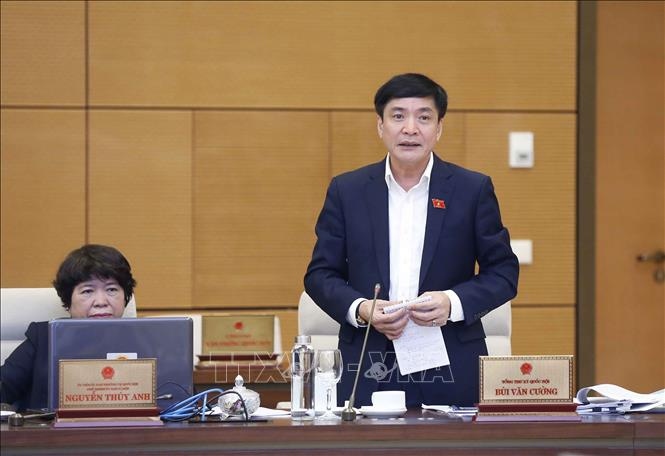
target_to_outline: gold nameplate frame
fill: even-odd
[[[573,396],[573,355],[560,355],[556,356],[480,356],[480,403],[571,403]]]
[[[229,314],[227,315],[203,315],[202,320],[202,355],[207,355],[251,353],[274,353],[274,335],[275,315],[265,315]]]
[[[155,386],[156,372],[156,359],[152,358],[145,359],[119,360],[59,360],[59,408],[64,410],[71,409],[87,409],[104,410],[156,408]]]

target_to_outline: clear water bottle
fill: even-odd
[[[315,352],[311,344],[311,336],[300,335],[295,337],[295,343],[292,351],[291,364],[291,411],[292,419],[299,420],[311,420],[315,418]]]

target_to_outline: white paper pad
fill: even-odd
[[[256,412],[251,417],[264,418],[289,417],[291,416],[290,411],[274,409],[267,408],[263,407],[259,407]]]
[[[400,338],[393,341],[400,372],[401,375],[407,375],[411,373],[442,366],[449,365],[450,363],[442,333],[440,327],[425,327],[416,325],[413,321],[409,320]]]
[[[427,302],[431,301],[431,296],[427,295],[428,296],[423,296],[407,300],[400,301],[399,303],[389,306],[383,308],[383,313],[388,314],[393,313],[399,310],[412,304]]]

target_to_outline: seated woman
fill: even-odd
[[[126,258],[115,248],[107,246],[90,244],[70,252],[60,266],[53,284],[64,306],[69,312],[72,318],[120,318],[132,297],[136,283],[132,275],[130,265]],[[47,407],[48,357],[48,321],[30,323],[26,332],[26,339],[11,354],[6,360],[0,371],[1,382],[0,393],[1,402],[16,405],[19,410],[27,409],[41,409]],[[82,341],[82,343],[94,343],[94,341]]]

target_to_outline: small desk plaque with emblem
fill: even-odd
[[[58,420],[56,427],[131,425],[129,421],[136,421],[148,426],[147,421],[152,421],[156,424],[160,424],[156,402],[156,358],[147,359],[89,359],[59,360],[59,408],[57,412]]]
[[[576,407],[572,400],[574,392],[573,379],[573,355],[551,356],[480,356],[480,399],[476,421],[579,421],[579,416],[575,413]]]
[[[202,320],[202,352],[199,356],[199,368],[205,367],[209,364],[230,363],[270,363],[275,361],[278,355],[275,351],[275,315],[247,314],[226,314],[224,315],[203,315]]]

